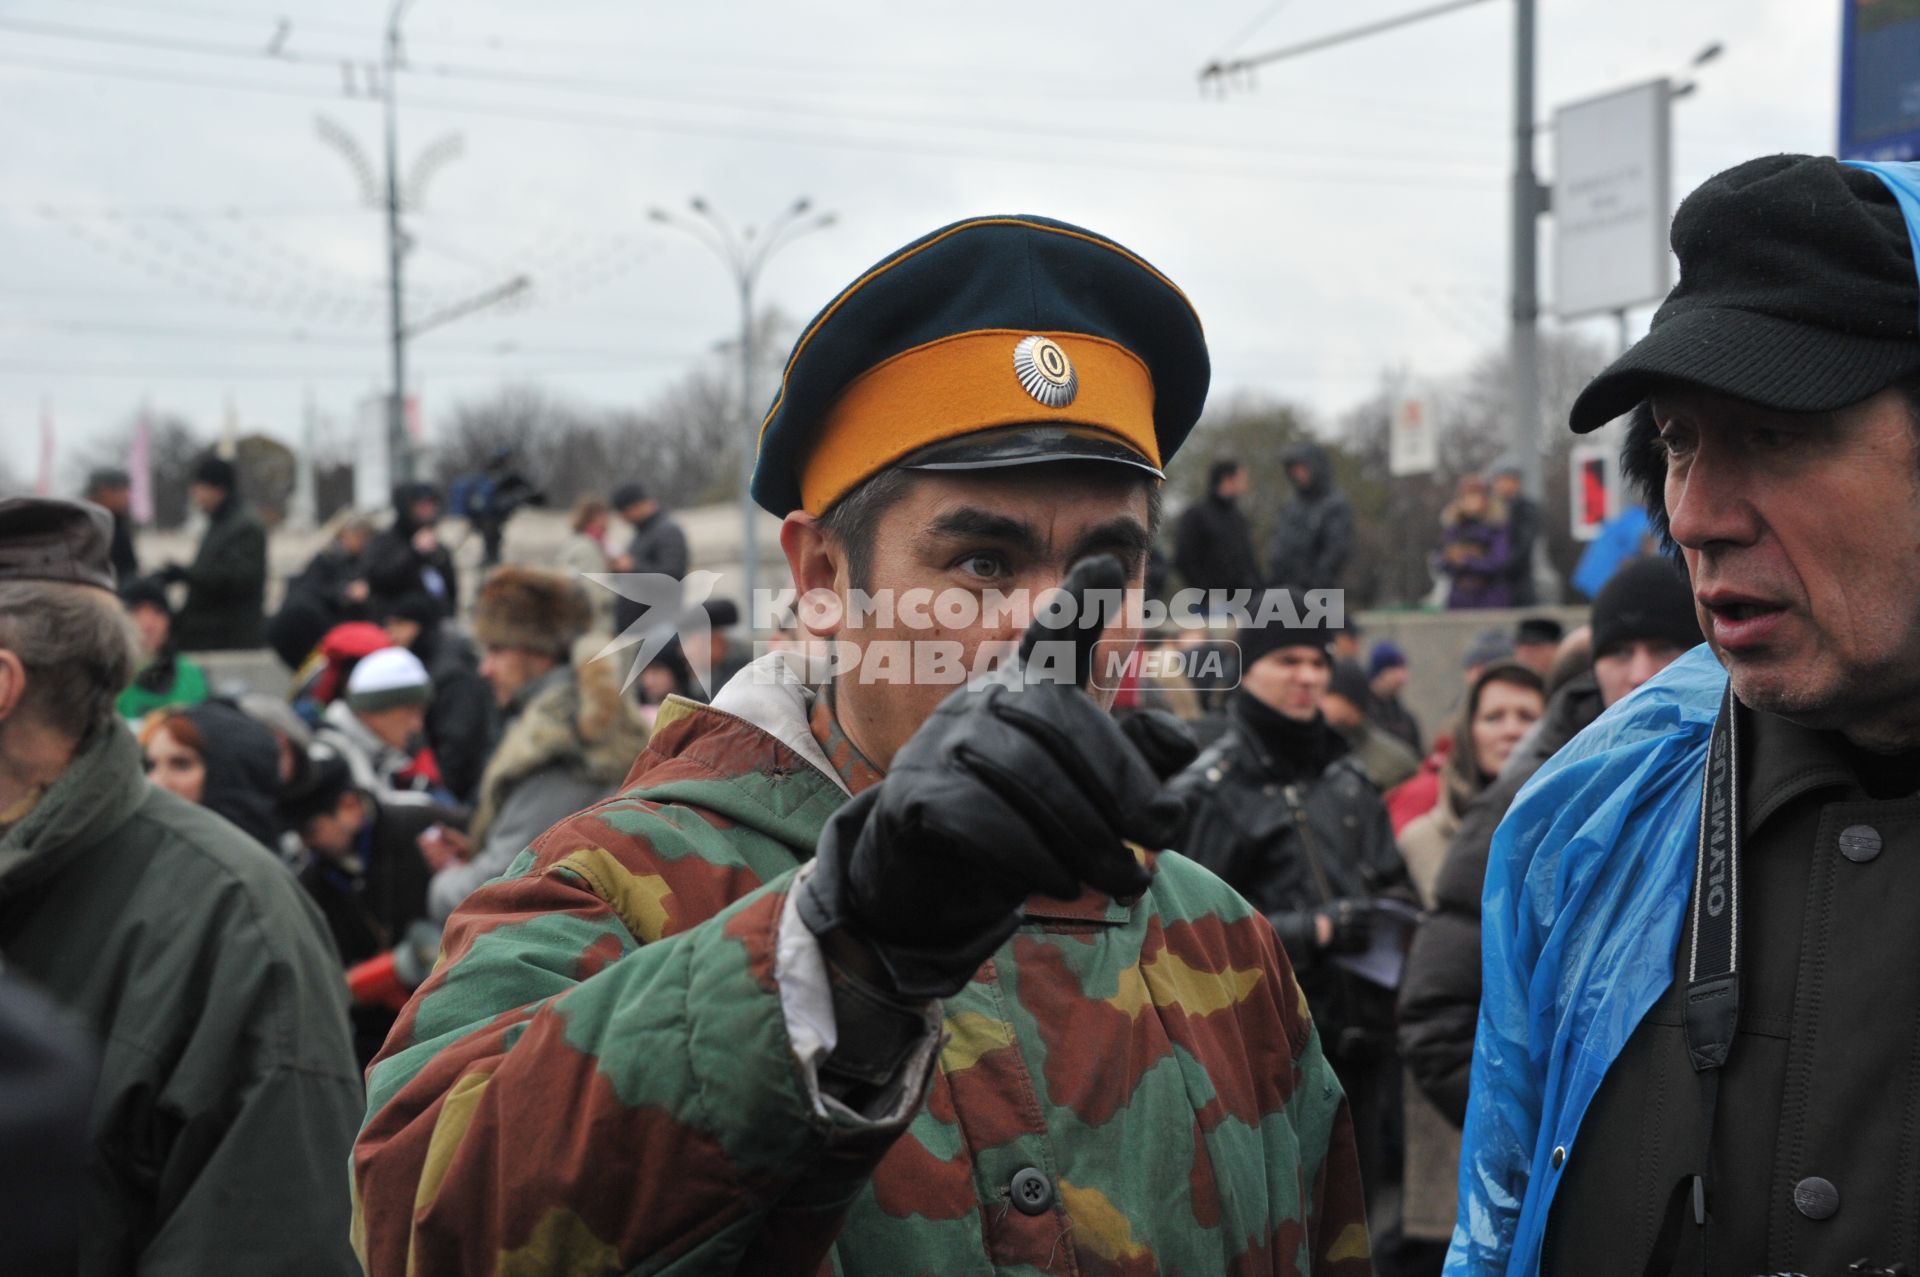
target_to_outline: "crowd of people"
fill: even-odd
[[[1253,493],[1249,468],[1236,457],[1216,457],[1209,469],[1205,495],[1182,512],[1174,531],[1172,565],[1186,587],[1209,591],[1251,591],[1266,588],[1340,588],[1355,545],[1354,515],[1350,502],[1338,489],[1325,448],[1303,442],[1285,449],[1279,457],[1291,491]],[[1523,492],[1519,463],[1503,456],[1486,475],[1468,474],[1460,478],[1454,497],[1442,512],[1439,542],[1430,562],[1436,599],[1448,609],[1530,607],[1539,603],[1536,560],[1543,530],[1541,504]],[[1266,559],[1258,557],[1244,504],[1251,499],[1270,506],[1277,523]]]
[[[1509,465],[1459,483],[1439,558],[1457,607],[1519,606],[1448,664],[1327,610],[1148,632],[1125,679],[1095,677],[1100,620],[1069,629],[1066,677],[1036,676],[1046,616],[995,671],[962,684],[808,676],[807,646],[852,634],[830,615],[753,649],[732,601],[710,600],[632,675],[602,653],[645,614],[589,577],[690,572],[683,530],[635,483],[579,501],[553,562],[496,564],[462,582],[431,485],[403,486],[386,520],[346,516],[267,613],[264,530],[217,456],[194,475],[208,531],[192,562],[140,575],[120,473],[96,473],[83,500],[0,499],[0,1144],[1,1272],[163,1272],[1058,1271],[1493,1273],[1848,1271],[1887,1277],[1911,1268],[1912,925],[1920,618],[1913,573],[1920,284],[1888,177],[1807,157],[1774,157],[1710,181],[1675,221],[1683,277],[1650,336],[1582,395],[1575,429],[1633,412],[1626,462],[1671,553],[1630,557],[1576,618],[1531,607],[1538,514]],[[1004,217],[957,224],[880,262],[833,301],[798,345],[763,431],[755,479],[799,591],[1059,588],[1082,604],[1120,587],[1258,592],[1291,604],[1339,582],[1355,529],[1320,449],[1296,447],[1265,563],[1249,534],[1247,467],[1220,457],[1155,574],[1159,479],[1205,399],[1205,340],[1187,299],[1138,257],[1077,226]],[[1723,362],[1697,326],[1809,272],[1852,280],[1762,324]],[[882,447],[934,384],[1006,362],[1018,371],[905,447]],[[228,689],[195,653],[266,643],[289,668],[287,696]],[[1122,386],[1084,422],[1017,424],[1116,369]],[[1771,370],[1832,356],[1819,403]],[[1007,638],[986,618],[940,632],[969,646]],[[927,285],[952,277],[1020,283],[962,293]],[[897,349],[903,314],[926,345]]]

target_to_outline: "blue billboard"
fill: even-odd
[[[1839,159],[1896,160],[1920,159],[1920,0],[1843,0],[1843,38],[1840,67]]]

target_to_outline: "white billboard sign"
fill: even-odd
[[[1554,312],[1562,320],[1623,309],[1663,298],[1672,283],[1667,235],[1671,209],[1670,115],[1671,89],[1663,79],[1558,108],[1554,120],[1556,176],[1552,196],[1554,243]]]
[[[1426,402],[1418,398],[1406,398],[1395,403],[1389,427],[1389,471],[1394,477],[1432,473],[1438,466],[1438,447],[1437,430]]]

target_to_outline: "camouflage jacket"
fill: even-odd
[[[1174,853],[1159,856],[1153,887],[1129,906],[1101,896],[1031,902],[1026,924],[944,1009],[944,1034],[893,1115],[874,1120],[819,1101],[783,1014],[776,939],[787,886],[846,792],[877,780],[799,688],[783,689],[791,708],[764,725],[717,708],[670,701],[623,792],[552,828],[450,919],[441,964],[406,1009],[370,1075],[370,1111],[354,1154],[355,1243],[374,1277],[404,1274],[792,1273],[899,1277],[920,1273],[1371,1273],[1349,1112],[1271,927],[1213,875]],[[1047,1202],[1032,1214],[1013,1208],[1011,1183],[1030,1168],[1045,1176]]]

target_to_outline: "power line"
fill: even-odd
[[[340,54],[321,54],[269,53],[264,47],[220,43],[149,34],[12,18],[0,18],[0,29],[29,35],[119,46],[227,57],[336,68],[343,62],[365,62],[366,58]]]
[[[425,66],[402,63],[401,73],[456,80],[555,89],[571,93],[682,106],[691,99],[734,110],[774,112],[785,118],[797,116],[865,124],[924,126],[962,131],[1029,136],[1037,132],[1067,140],[1111,144],[1140,143],[1189,147],[1197,141],[1189,134],[1168,135],[1135,130],[1052,128],[1035,131],[1030,120],[954,118],[892,112],[877,114],[816,109],[773,100],[636,90],[631,83],[452,64]],[[260,48],[53,23],[0,18],[0,30],[14,30],[45,37],[200,55],[333,68],[353,58],[287,54],[272,55]],[[1325,160],[1339,156],[1315,152],[1277,153],[1265,145],[1215,138],[1198,142],[1209,150],[1249,153],[1289,160]],[[1454,163],[1446,158],[1436,160],[1430,152],[1418,158],[1420,163]]]
[[[920,156],[940,155],[1055,168],[1067,166],[1154,172],[1176,172],[1290,182],[1438,190],[1488,192],[1499,179],[1495,171],[1479,177],[1379,172],[1379,159],[1371,158],[1365,171],[1341,172],[1293,167],[1239,166],[1074,153],[1035,153],[1033,147],[970,147],[929,139],[898,139],[780,132],[675,119],[505,106],[487,102],[412,98],[412,107],[533,122],[580,124],[647,132],[719,137],[802,146],[873,151]],[[172,75],[135,68],[66,63],[10,57],[0,52],[0,64],[207,88],[216,87],[307,98],[336,96],[245,81],[222,81],[194,75]]]

